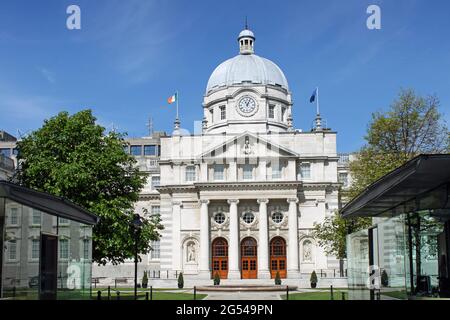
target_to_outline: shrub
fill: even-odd
[[[388,275],[386,271],[387,270],[383,270],[381,276],[381,284],[383,287],[387,287],[389,284],[389,280]]]
[[[219,285],[220,283],[220,277],[218,273],[216,272],[214,276],[214,285]]]
[[[275,278],[275,285],[281,285],[282,282],[281,279],[279,272],[277,271]]]
[[[311,274],[310,279],[311,287],[314,288],[316,287],[318,279],[317,278],[316,272],[314,270]]]
[[[143,277],[142,280],[142,286],[143,288],[147,288],[148,284],[148,278],[147,271],[144,271]]]
[[[184,281],[182,272],[181,271],[178,277],[178,288],[181,289],[184,287]]]

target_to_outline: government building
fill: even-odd
[[[327,256],[312,234],[314,223],[319,223],[338,209],[339,190],[347,181],[347,170],[342,164],[336,148],[336,133],[322,126],[320,115],[316,116],[314,129],[306,132],[294,128],[292,115],[293,101],[288,82],[282,70],[273,62],[255,54],[255,37],[252,31],[245,29],[238,36],[238,55],[220,64],[211,74],[203,97],[201,131],[192,135],[181,129],[180,121],[176,119],[174,132],[170,135],[160,132],[138,139],[129,139],[128,152],[136,157],[140,169],[150,175],[136,207],[137,213],[160,214],[164,228],[160,240],[152,244],[153,251],[143,257],[139,267],[140,278],[145,269],[151,278],[174,279],[181,271],[187,279],[210,279],[217,274],[223,279],[273,279],[278,271],[282,279],[308,279],[312,271],[324,273],[339,269],[339,263],[333,256]],[[132,278],[134,274],[133,260],[118,266],[94,267],[93,276],[102,279],[120,276]]]

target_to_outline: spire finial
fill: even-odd
[[[245,30],[248,30],[248,26],[247,15],[245,17]]]

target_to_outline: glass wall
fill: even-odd
[[[370,299],[370,292],[367,283],[369,276],[369,244],[368,229],[353,233],[347,236],[347,264],[348,286],[349,290],[348,292],[350,300],[366,300]]]
[[[3,297],[17,299],[39,299],[40,289],[40,281],[44,278],[40,271],[42,259],[42,235],[57,236],[57,281],[56,298],[61,299],[84,299],[90,297],[92,254],[92,227],[81,223],[56,217],[7,199],[5,203],[5,210],[2,269],[2,277]]]

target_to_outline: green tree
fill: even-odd
[[[43,126],[18,142],[19,153],[18,158],[20,165],[15,177],[20,184],[58,196],[64,197],[98,215],[101,221],[93,229],[93,260],[100,264],[112,263],[117,264],[134,255],[134,238],[130,224],[134,213],[134,205],[145,182],[147,175],[141,174],[135,164],[135,159],[124,151],[124,135],[114,132],[106,133],[105,128],[97,124],[91,110],[84,110],[72,115],[64,111],[46,121]],[[150,242],[159,238],[159,232],[162,228],[159,215],[144,218],[138,248],[140,254],[145,254],[151,249]]]
[[[358,153],[356,160],[350,163],[352,182],[348,196],[355,197],[369,185],[387,173],[400,166],[409,160],[420,154],[430,154],[450,152],[450,137],[448,129],[439,112],[440,101],[436,96],[419,97],[412,89],[401,90],[398,97],[391,105],[388,111],[372,113],[372,118],[365,137],[366,143]]]
[[[355,197],[371,184],[389,172],[421,153],[433,153],[450,152],[450,137],[448,129],[439,112],[439,99],[435,96],[419,97],[412,89],[400,90],[399,95],[386,112],[376,112],[372,114],[372,119],[368,126],[367,133],[365,137],[366,143],[357,154],[356,159],[350,163],[350,169],[352,181],[349,191],[341,191],[341,197],[347,201]],[[314,234],[320,245],[324,247],[327,253],[335,255],[340,259],[346,258],[346,235],[368,227],[371,223],[371,218],[343,219],[340,215],[336,214],[326,218],[323,223],[314,225]]]

